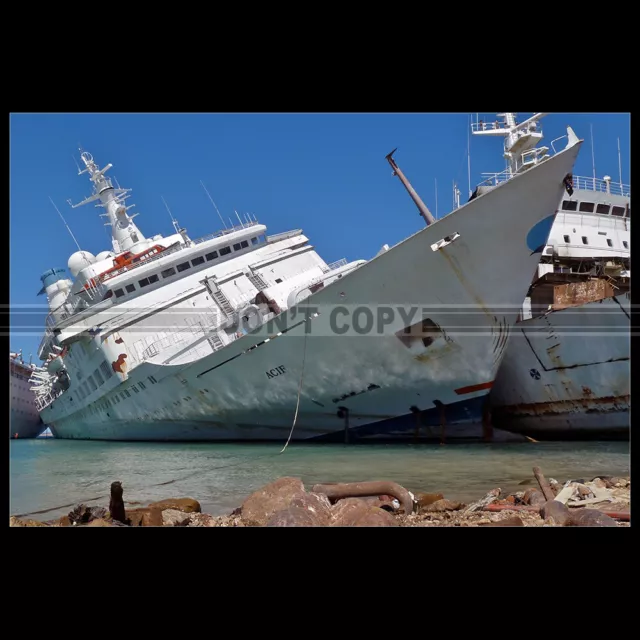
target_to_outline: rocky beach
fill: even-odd
[[[111,483],[109,506],[94,506],[78,505],[67,514],[54,520],[40,521],[17,516],[10,516],[10,527],[85,527],[151,526],[176,527],[226,527],[357,526],[405,526],[414,527],[457,526],[471,527],[484,526],[565,526],[628,527],[630,523],[630,477],[605,477],[569,479],[561,483],[553,478],[546,479],[539,467],[534,467],[532,477],[523,481],[521,491],[504,494],[498,486],[469,504],[447,499],[441,492],[412,493],[397,483],[385,481],[317,484],[306,488],[300,478],[283,476],[252,493],[229,515],[215,516],[202,512],[200,504],[195,498],[169,498],[140,507],[126,508],[123,487],[119,481]]]

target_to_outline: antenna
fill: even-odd
[[[72,232],[69,226],[56,205],[55,204],[50,196],[49,197],[49,198],[52,204],[60,216],[63,222],[70,234],[73,240],[77,246],[81,252],[81,248],[78,242]]]
[[[435,204],[436,202],[435,211],[435,216],[437,220],[438,218],[438,201],[437,182],[437,178],[435,178]]]
[[[242,228],[244,228],[244,224],[243,224],[241,219],[237,211],[238,210],[234,210]]]
[[[161,194],[161,198],[171,218],[173,226],[177,233],[179,233],[179,226],[177,221],[173,216],[167,203],[162,195]]]
[[[593,137],[593,126],[591,123],[590,127],[591,133],[591,146],[592,156],[593,178],[593,184],[594,192],[596,189],[596,178],[595,157]]]
[[[226,224],[223,219],[219,211],[217,206],[213,200],[201,179],[201,184],[208,196],[219,216],[225,229],[226,229]]]
[[[470,125],[467,129],[468,143],[468,180],[469,194],[469,198],[470,198],[472,194],[471,185],[471,181],[470,148],[470,134],[471,122]],[[471,121],[471,117],[470,115],[470,119]]]
[[[74,155],[72,153],[72,157],[74,161],[78,170],[78,174],[82,173],[79,165],[76,160]]]
[[[621,158],[620,145],[620,141],[619,136],[617,140],[618,147],[618,151],[619,171],[620,181],[621,193],[623,193],[622,171]]]

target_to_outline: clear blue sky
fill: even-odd
[[[233,210],[253,212],[271,234],[301,227],[325,260],[372,258],[384,243],[394,244],[424,226],[416,208],[384,158],[396,146],[395,160],[432,211],[436,213],[435,180],[438,188],[438,213],[441,217],[452,209],[452,180],[460,185],[462,204],[468,198],[467,135],[470,114],[93,114],[12,114],[10,126],[10,250],[12,322],[11,348],[35,355],[47,309],[33,315],[15,315],[16,305],[46,305],[46,296],[37,297],[41,273],[52,266],[66,268],[69,255],[77,249],[48,198],[53,198],[83,249],[95,253],[111,249],[108,230],[93,203],[71,210],[66,199],[77,203],[92,193],[87,175],[79,176],[71,155],[78,157],[78,145],[91,152],[99,165],[114,164],[109,173],[123,187],[134,189],[128,202],[136,204],[136,222],[145,236],[174,232],[160,195],[165,197],[173,213],[193,239],[219,229],[220,221],[199,182],[203,180],[225,218],[236,220]],[[597,177],[608,174],[618,181],[617,137],[621,142],[623,182],[629,183],[630,121],[629,114],[551,114],[542,121],[546,144],[565,133],[567,123],[586,141],[576,167],[576,175],[592,176],[590,124],[593,128]],[[502,138],[471,138],[471,185],[481,182],[481,172],[503,171]],[[495,120],[495,114],[479,114],[486,121]],[[519,113],[519,122],[533,113]]]

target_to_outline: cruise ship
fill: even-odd
[[[40,417],[36,403],[36,397],[31,388],[30,378],[36,368],[34,364],[24,362],[21,352],[10,352],[10,410],[9,437],[15,439],[36,438],[44,431],[45,427]]]
[[[424,206],[425,227],[391,248],[385,246],[373,259],[325,263],[301,228],[270,236],[258,219],[238,216],[238,224],[194,241],[175,221],[175,235],[145,237],[124,204],[130,190],[114,186],[106,174],[112,165],[101,168],[86,150],[80,155],[94,192],[77,206],[92,202],[103,208],[112,236],[112,248],[97,255],[78,250],[68,259],[69,279],[62,268],[49,269],[40,276],[50,309],[39,353],[43,363],[33,375],[39,412],[56,438],[120,440],[328,440],[345,437],[412,434],[417,423],[439,415],[454,431],[456,423],[479,417],[503,357],[506,342],[552,226],[582,142],[569,127],[566,148],[554,154],[533,154],[513,177],[436,221]],[[526,138],[532,134],[528,122],[519,125],[519,135]]]

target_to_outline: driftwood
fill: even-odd
[[[545,497],[547,501],[555,499],[555,494],[551,488],[548,482],[542,473],[541,469],[538,466],[533,467],[533,472]]]
[[[501,493],[501,489],[499,487],[488,492],[484,498],[469,505],[464,511],[465,514],[480,510],[484,508],[489,505],[496,500],[497,500]]]
[[[413,511],[413,500],[410,493],[403,487],[395,482],[387,481],[370,481],[368,482],[342,483],[330,484],[319,484],[315,485],[310,489],[314,493],[319,493],[324,494],[333,502],[339,499],[353,497],[362,497],[382,495],[389,495],[397,499],[401,504],[406,514],[411,514]]]
[[[539,513],[540,509],[539,507],[520,505],[504,505],[488,504],[483,509],[484,511],[493,512],[499,512],[507,510],[512,511],[527,511]],[[597,509],[602,513],[612,518],[623,521],[630,521],[630,511],[612,511]],[[570,509],[570,512],[574,513],[582,509]]]

